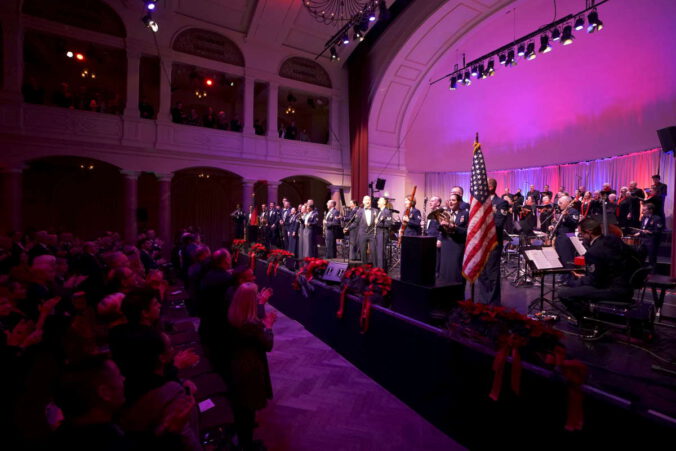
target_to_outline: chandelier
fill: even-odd
[[[358,15],[360,16],[365,13],[375,13],[378,1],[376,0],[301,0],[306,8],[315,19],[320,22],[326,24],[341,24],[351,20]]]

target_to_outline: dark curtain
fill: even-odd
[[[369,77],[368,64],[362,61],[351,65],[349,72],[349,114],[351,169],[351,199],[359,200],[363,196],[368,194],[368,119],[370,107],[369,102]]]

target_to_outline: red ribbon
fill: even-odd
[[[269,276],[270,276],[271,273],[274,265],[274,262],[270,261],[272,262],[269,262],[266,272],[266,275]]]
[[[518,395],[520,392],[520,388],[522,368],[520,353],[518,348],[526,344],[526,340],[522,337],[511,334],[503,344],[500,349],[496,354],[493,364],[494,377],[491,391],[489,397],[495,401],[499,400],[504,374],[504,367],[508,356],[511,351],[512,359],[511,386],[514,393]]]
[[[344,314],[345,303],[348,287],[346,284],[345,286],[343,286],[340,292],[339,303],[339,309],[336,314],[338,319],[342,319]]]
[[[235,250],[232,261],[236,264],[239,256],[240,252],[239,250]]]
[[[256,256],[255,252],[251,252],[249,253],[250,261],[250,268],[253,272],[255,270],[255,266]]]
[[[362,302],[362,309],[360,319],[360,326],[362,334],[368,331],[371,308],[371,293],[367,291],[364,295]]]
[[[555,365],[560,368],[562,374],[567,381],[568,389],[568,407],[567,418],[565,428],[568,431],[576,431],[582,429],[584,421],[583,396],[581,388],[588,376],[588,367],[582,362],[578,360],[565,360],[565,350],[561,347],[557,347],[553,354],[549,354],[546,359],[546,363]]]

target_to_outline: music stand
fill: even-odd
[[[540,296],[529,303],[528,311],[532,313],[537,307],[537,311],[547,314],[545,307],[545,303],[557,312],[562,313],[561,309],[553,303],[555,290],[555,280],[556,274],[569,272],[569,269],[565,268],[558,258],[558,255],[555,255],[556,251],[551,247],[535,246],[530,246],[523,252],[526,263],[531,269],[534,275],[538,274],[540,277]],[[547,274],[552,274],[552,287],[549,293],[552,293],[552,300],[545,298],[545,278]]]

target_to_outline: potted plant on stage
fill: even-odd
[[[296,277],[293,283],[293,288],[301,291],[306,298],[315,290],[309,283],[313,278],[322,276],[328,264],[328,260],[310,257],[306,257],[303,261],[301,268],[296,273]]]
[[[294,258],[294,253],[281,249],[275,249],[270,251],[267,257],[268,261],[267,275],[269,276],[274,273],[275,277],[277,274],[277,270],[280,265],[285,263],[288,258]]]
[[[345,300],[348,293],[363,296],[362,303],[362,309],[360,317],[360,327],[362,334],[368,330],[372,303],[382,305],[386,304],[387,296],[391,290],[392,280],[382,268],[375,268],[370,265],[363,265],[349,269],[344,275],[340,295],[340,305],[337,314],[338,319],[344,316]]]

